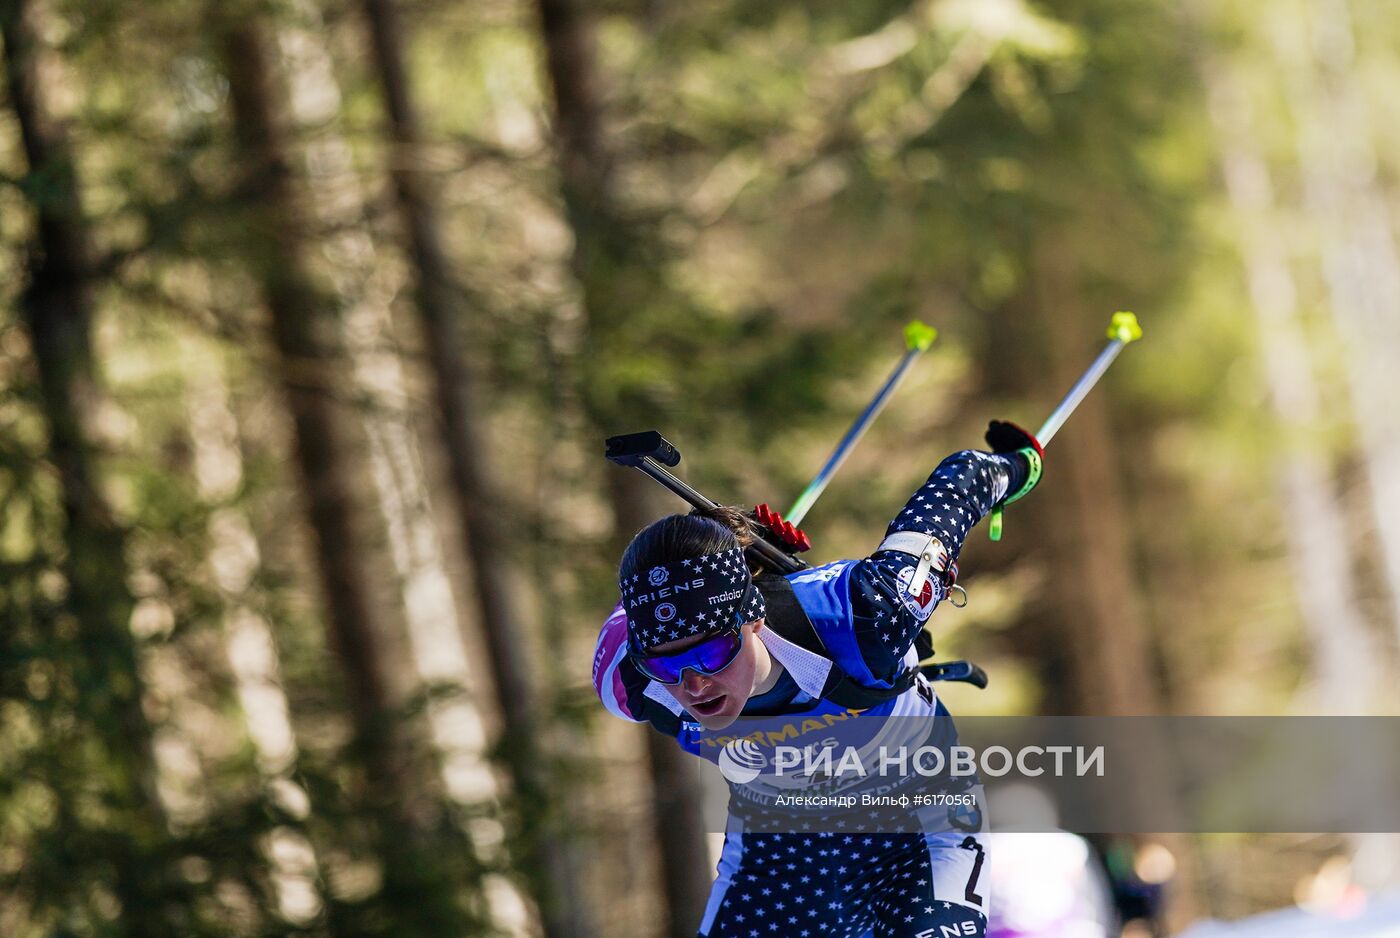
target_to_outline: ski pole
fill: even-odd
[[[1134,313],[1129,311],[1119,311],[1114,313],[1107,331],[1108,343],[1098,356],[1041,426],[1036,437],[1042,448],[1048,444],[1126,346],[1142,337],[1142,331]],[[993,511],[989,520],[989,538],[994,541],[1000,540],[1003,528],[1003,508],[999,505]]]
[[[904,329],[906,351],[888,378],[840,441],[822,468],[799,496],[785,517],[794,527],[799,524],[823,492],[852,450],[879,414],[916,359],[933,344],[937,334],[936,329],[918,321],[912,321]]]
[[[1042,447],[1048,444],[1065,422],[1100,379],[1126,345],[1141,338],[1142,331],[1133,312],[1118,311],[1113,316],[1106,334],[1110,341],[1057,407],[1042,425],[1036,437]]]

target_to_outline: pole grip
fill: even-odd
[[[1126,345],[1141,338],[1143,333],[1135,314],[1130,311],[1118,311],[1113,314],[1107,333],[1109,339],[1119,341]]]

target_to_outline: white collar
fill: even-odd
[[[832,660],[803,648],[779,635],[774,629],[765,626],[758,634],[771,655],[785,668],[803,692],[815,698],[820,697],[832,666]]]

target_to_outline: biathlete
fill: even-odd
[[[996,506],[1027,494],[1040,479],[1042,449],[1031,435],[1009,423],[993,422],[986,436],[992,452],[965,450],[945,458],[891,522],[880,545],[864,560],[843,560],[780,577],[744,553],[759,531],[751,514],[725,508],[663,518],[636,534],[620,563],[621,603],[601,630],[594,660],[594,684],[606,709],[625,720],[650,723],[692,753],[717,761],[714,734],[745,718],[838,716],[857,721],[883,717],[947,718],[947,712],[920,671],[916,639],[950,585],[949,572],[970,529]],[[731,780],[730,820],[716,878],[698,934],[703,938],[985,936],[988,895],[980,823],[924,833],[779,830],[755,827]]]

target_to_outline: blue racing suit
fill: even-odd
[[[848,718],[948,716],[929,683],[921,678],[901,693],[859,712],[822,698],[822,688],[834,666],[865,688],[888,689],[919,660],[913,643],[944,593],[944,580],[931,575],[917,596],[906,589],[918,564],[909,543],[933,543],[939,571],[956,559],[967,533],[994,506],[1026,481],[1027,468],[1023,457],[966,450],[945,459],[890,523],[882,547],[863,560],[837,562],[787,575],[786,580],[825,648],[825,656],[800,648],[766,627],[757,634],[784,671],[772,689],[747,701],[744,717],[793,718],[792,732]],[[942,830],[936,833],[760,833],[745,829],[746,814],[732,787],[731,818],[709,903],[699,930],[700,938],[801,938],[809,936],[937,938],[985,935],[987,902],[984,840],[975,834]],[[626,720],[651,722],[690,752],[714,762],[721,751],[714,736],[689,720],[663,687],[643,677],[627,660],[626,617],[619,605],[603,628],[594,658],[594,685],[607,709]]]

